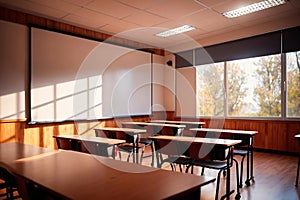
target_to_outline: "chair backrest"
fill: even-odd
[[[109,148],[107,144],[101,144],[96,142],[90,141],[81,141],[81,151],[85,153],[89,153],[91,154],[98,155],[102,156],[109,157],[108,148]]]
[[[81,151],[80,147],[80,143],[76,140],[69,139],[65,138],[56,138],[56,144],[57,142],[58,149],[70,150],[77,151]]]
[[[211,144],[207,144],[191,143],[189,146],[188,150],[185,155],[191,158],[196,159],[208,160],[212,161],[214,160],[223,161],[227,159],[229,155],[229,151],[228,147],[224,146]]]

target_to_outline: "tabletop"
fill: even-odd
[[[146,133],[146,130],[142,129],[125,128],[112,127],[98,127],[100,128],[96,128],[93,130],[109,131],[124,132],[134,134],[141,134]]]
[[[135,122],[131,121],[133,122],[122,122],[122,124],[127,125],[135,125],[150,126],[166,127],[182,128],[185,128],[186,127],[185,125],[171,124],[154,123],[150,122]]]
[[[171,140],[183,142],[203,143],[208,144],[213,144],[227,146],[232,146],[238,144],[242,142],[241,140],[224,139],[212,138],[205,138],[197,137],[179,136],[175,136],[161,135],[158,135],[150,137],[152,139],[169,140]]]
[[[0,144],[0,165],[9,166],[13,172],[36,184],[45,188],[50,191],[70,199],[124,199],[125,196],[128,199],[163,199],[189,193],[193,191],[197,191],[200,187],[215,181],[215,178],[204,176],[197,176],[190,174],[185,174],[129,163],[98,156],[71,151],[48,151],[42,148],[15,143],[8,144]],[[133,172],[128,172],[116,169],[112,166],[117,166],[125,169],[136,170]],[[9,151],[2,151],[7,148]],[[148,172],[140,172],[144,170]]]
[[[152,120],[149,122],[154,123],[170,123],[188,125],[205,125],[205,122],[193,121],[180,121],[164,120]]]
[[[60,135],[56,136],[52,136],[55,138],[60,138],[76,140],[92,142],[107,144],[112,145],[117,145],[126,142],[125,140],[117,139],[106,138],[100,137],[91,136],[81,135]]]
[[[258,133],[258,131],[241,130],[235,130],[225,129],[221,129],[205,128],[192,128],[189,130],[194,131],[212,132],[228,133],[237,134],[253,135],[254,135]]]

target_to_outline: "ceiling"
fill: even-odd
[[[300,26],[300,0],[289,0],[286,4],[255,13],[232,19],[225,18],[221,13],[230,10],[259,1],[261,0],[0,0],[0,5],[6,7],[24,12],[89,29],[146,44],[173,52],[179,51],[200,46],[205,46],[274,31],[296,26]],[[166,38],[160,38],[154,35],[159,32],[180,26],[186,24],[196,27],[197,29],[186,33]]]

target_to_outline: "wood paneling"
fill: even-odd
[[[294,137],[295,134],[300,133],[300,122],[291,120],[261,120],[227,119],[214,119],[212,120],[207,118],[205,119],[195,119],[189,118],[183,119],[172,117],[171,111],[168,114],[170,120],[195,120],[202,121],[206,123],[203,127],[212,128],[217,128],[215,127],[229,129],[252,130],[255,130],[259,132],[254,138],[254,148],[260,149],[271,150],[282,152],[300,152],[300,148],[297,141]]]
[[[0,122],[0,142],[10,142],[17,141],[38,146],[53,148],[57,148],[57,147],[52,136],[62,134],[89,134],[94,135],[94,128],[98,126],[116,127],[121,126],[121,121],[147,121],[153,119],[161,119],[166,116],[168,120],[178,120],[180,118],[175,118],[173,112],[154,112],[152,116],[148,117],[149,116],[126,118],[121,118],[97,121],[93,122],[82,122],[46,124],[42,125],[26,125],[26,121],[4,121]],[[215,119],[213,121],[209,119],[196,119],[199,121],[203,121],[206,123],[204,127],[216,126],[220,128],[221,126],[227,129],[257,130],[258,134],[254,138],[254,147],[260,149],[271,150],[283,152],[300,152],[300,148],[297,141],[294,137],[295,133],[300,133],[300,122],[296,121],[266,120],[252,120],[220,119],[219,121]],[[195,119],[189,119],[185,118],[180,120],[197,120]]]

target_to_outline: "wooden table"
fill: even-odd
[[[185,136],[174,136],[160,135],[156,135],[156,136],[149,137],[154,140],[158,140],[175,141],[188,143],[193,144],[207,144],[224,146],[228,147],[229,150],[228,155],[231,155],[231,156],[228,156],[227,161],[227,166],[230,166],[230,163],[232,159],[232,149],[233,146],[238,144],[242,142],[241,140],[222,139],[212,138],[191,137]],[[222,198],[222,199],[226,197],[229,200],[230,198],[230,194],[234,193],[234,190],[230,190],[230,167],[227,167],[226,180],[226,193]],[[238,190],[238,194],[239,196],[239,192]]]
[[[181,121],[165,120],[152,120],[149,122],[153,123],[157,123],[172,124],[184,125],[189,126],[197,126],[195,127],[188,127],[191,128],[202,128],[202,125],[205,125],[205,122],[193,121]]]
[[[251,180],[254,180],[253,167],[253,141],[254,135],[255,135],[259,132],[257,131],[238,130],[222,129],[202,128],[192,128],[191,131],[199,132],[203,132],[206,134],[205,137],[215,137],[215,133],[216,135],[217,133],[218,137],[223,133],[228,134],[233,136],[230,137],[234,139],[238,139],[242,140],[242,143],[246,145],[247,145],[247,152],[248,150],[247,159],[247,178],[245,182],[247,186],[249,186]]]
[[[298,156],[299,157],[298,160],[297,172],[296,177],[296,181],[295,186],[298,187],[299,172],[300,166],[300,152]],[[298,140],[299,144],[300,147],[300,134],[296,134],[294,137]]]
[[[95,154],[105,156],[100,153],[103,152],[106,148],[106,152],[108,147],[112,147],[112,157],[115,158],[115,145],[118,145],[123,143],[127,141],[124,140],[107,138],[95,137],[96,136],[79,135],[57,135],[59,136],[54,136],[52,137],[56,139],[59,149],[59,140],[63,139],[70,140],[71,143],[78,142],[82,142],[84,146],[86,142],[87,147],[89,142],[90,144],[90,142],[95,144],[98,150],[98,151],[95,152]],[[76,148],[72,150],[77,150]]]
[[[145,134],[146,132],[146,130],[140,129],[127,128],[109,127],[102,127],[98,128],[94,128],[96,136],[99,137],[99,131],[104,131],[108,132],[108,138],[115,138],[116,134],[114,133],[119,132],[124,133],[128,135],[133,137],[133,151],[135,152],[133,156],[133,159],[135,163],[139,163],[138,148],[138,138],[140,134]]]
[[[150,135],[160,134],[162,135],[163,128],[169,129],[173,130],[171,131],[172,135],[182,135],[182,132],[185,127],[186,127],[185,125],[171,124],[156,123],[148,122],[135,122],[131,121],[133,122],[122,122],[123,127],[131,127],[138,128],[151,127],[152,129]]]
[[[152,168],[131,163],[124,162],[103,157],[72,151],[53,151],[38,147],[16,143],[0,143],[0,166],[9,169],[9,171],[21,177],[30,183],[34,184],[36,188],[43,188],[45,192],[51,194],[56,199],[72,199],[76,200],[95,199],[112,199],[116,200],[131,199],[141,199],[145,200],[162,199],[200,199],[200,195],[201,187],[215,181],[215,178],[194,176],[190,174],[185,174],[173,172],[165,170]],[[136,171],[132,173],[117,170],[109,166],[119,166]],[[139,173],[139,172],[148,170],[148,172]]]

